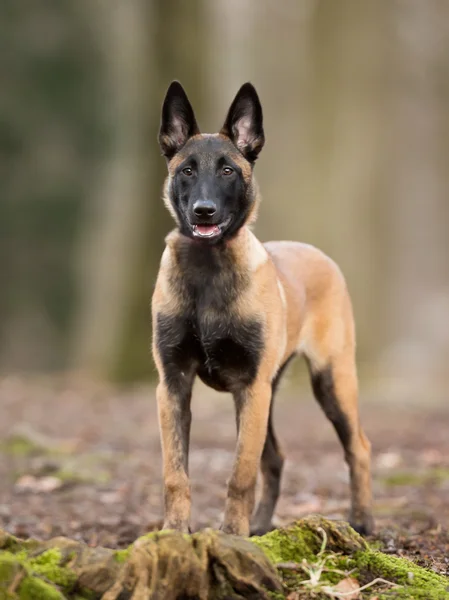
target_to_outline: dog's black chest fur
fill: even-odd
[[[180,299],[181,310],[176,314],[159,313],[157,317],[157,341],[159,353],[163,362],[166,380],[169,387],[175,388],[182,383],[184,373],[190,372],[193,365],[201,379],[208,385],[220,391],[233,391],[251,384],[256,377],[263,345],[262,325],[256,317],[243,319],[238,317],[234,308],[238,295],[248,284],[247,278],[236,271],[232,256],[219,249],[203,248],[190,244],[177,250],[177,263],[170,285],[173,291]]]

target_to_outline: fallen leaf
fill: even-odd
[[[420,459],[423,464],[427,466],[439,465],[442,462],[443,456],[442,452],[436,449],[432,448],[423,451],[420,456]]]
[[[15,486],[16,490],[22,492],[49,493],[63,486],[63,481],[56,477],[50,476],[39,478],[32,475],[23,475],[16,481]]]
[[[358,582],[354,578],[348,577],[339,582],[336,586],[333,587],[333,591],[337,592],[340,594],[345,594],[344,596],[345,600],[357,600],[361,597],[359,590],[360,587]]]
[[[31,475],[26,475],[22,476],[17,480],[15,484],[15,488],[19,491],[32,491],[35,489],[37,478]]]
[[[391,469],[400,465],[402,461],[402,456],[397,452],[391,451],[389,452],[385,452],[378,455],[376,462],[378,467],[386,469]]]
[[[100,495],[100,501],[104,504],[110,505],[119,503],[123,500],[123,496],[120,492],[116,491],[108,491]]]
[[[38,490],[44,493],[48,493],[60,488],[63,484],[62,480],[56,477],[52,476],[48,476],[40,478],[39,483]]]

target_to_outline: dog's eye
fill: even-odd
[[[189,177],[192,176],[193,172],[192,168],[191,167],[187,167],[182,170],[183,174]]]
[[[225,166],[222,171],[223,175],[227,176],[231,175],[234,171],[231,167],[227,166]]]

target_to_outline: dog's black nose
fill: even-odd
[[[213,201],[209,200],[199,200],[194,203],[193,207],[193,211],[196,216],[204,218],[205,217],[212,217],[216,212],[216,207]]]

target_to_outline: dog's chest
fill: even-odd
[[[232,390],[239,387],[250,385],[256,377],[263,346],[263,327],[261,321],[256,315],[243,318],[237,308],[239,301],[250,289],[250,276],[237,267],[233,252],[209,249],[208,253],[195,245],[179,243],[176,250],[175,266],[169,279],[171,292],[177,300],[178,312],[174,315],[159,315],[157,321],[158,350],[166,369],[171,369],[175,378],[177,372],[190,372],[192,365],[205,383],[219,390]]]
[[[218,390],[229,391],[250,385],[256,377],[263,345],[262,324],[255,318],[239,319],[228,314],[216,315],[208,313],[203,315],[177,316],[158,316],[158,342],[160,354],[165,365],[170,369],[176,369],[181,373],[189,370],[193,365],[201,379],[208,385]]]

